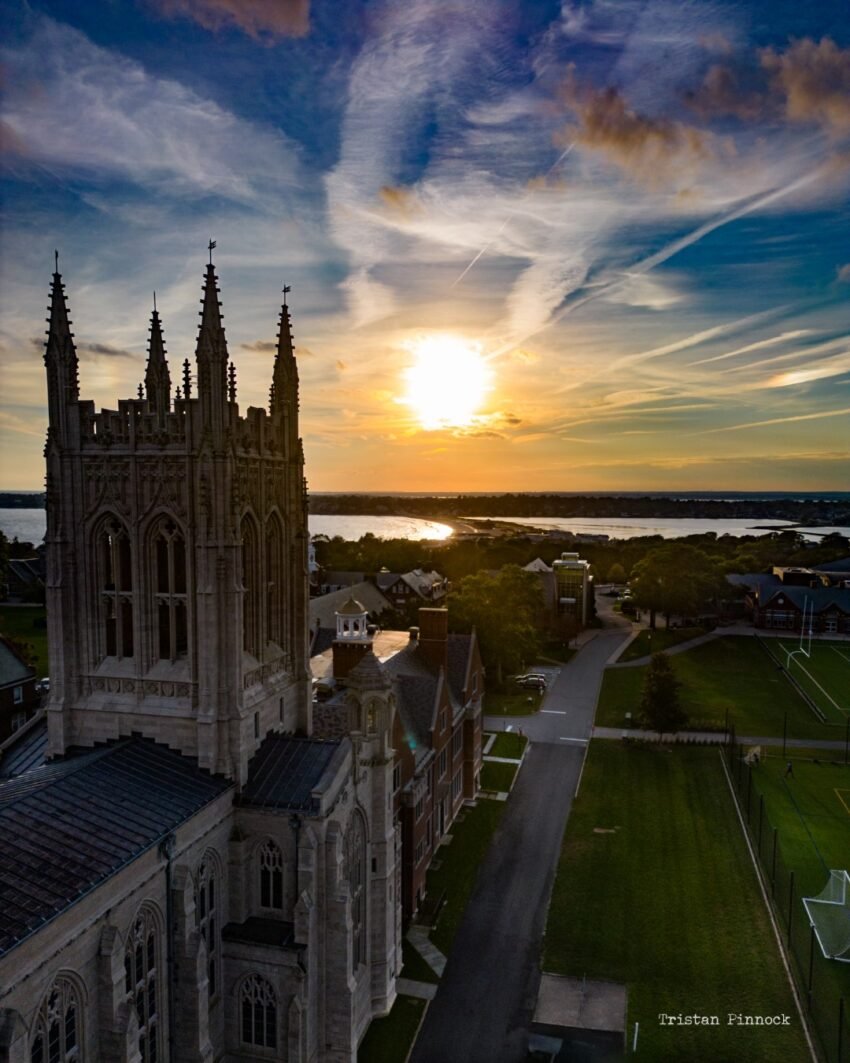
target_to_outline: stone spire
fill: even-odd
[[[227,374],[228,356],[216,276],[212,261],[207,265],[202,302],[201,321],[196,350],[198,396],[203,427],[210,431],[213,445],[217,448],[223,444],[225,426],[227,422],[226,410],[227,400]],[[210,241],[210,260],[215,242]]]
[[[68,424],[67,404],[79,401],[78,360],[65,297],[65,288],[58,270],[58,252],[55,252],[56,264],[51,287],[47,339],[44,360],[47,372],[49,430],[51,438],[61,446],[66,440]]]
[[[170,409],[170,393],[171,383],[159,316],[155,304],[152,312],[145,381],[146,396],[152,410],[156,413],[159,420],[164,422],[165,415]]]
[[[298,375],[294,352],[291,322],[286,297],[291,287],[283,286],[284,299],[280,313],[277,351],[274,365],[270,414],[284,417],[287,406],[291,404],[296,412],[298,407]]]

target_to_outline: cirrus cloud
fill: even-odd
[[[153,7],[167,18],[186,18],[213,32],[233,27],[240,29],[250,37],[270,43],[281,37],[306,35],[309,30],[309,0],[151,0]]]

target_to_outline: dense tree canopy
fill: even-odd
[[[655,626],[655,612],[662,612],[669,623],[670,615],[697,616],[719,592],[723,584],[722,564],[697,547],[676,539],[652,550],[635,566],[631,581],[632,594],[637,605],[650,611],[650,625]]]
[[[476,629],[485,666],[495,669],[497,681],[501,683],[504,673],[518,670],[534,658],[538,648],[537,620],[542,606],[540,582],[535,574],[526,572],[515,565],[507,565],[497,572],[479,572],[462,578],[453,587],[448,600],[450,623],[453,630],[464,631]]]

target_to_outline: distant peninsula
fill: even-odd
[[[797,498],[791,497],[762,498],[742,497],[719,498],[642,495],[575,495],[509,493],[485,495],[444,495],[416,496],[368,494],[310,494],[309,513],[329,515],[379,515],[416,517],[428,519],[478,517],[567,518],[574,517],[619,518],[632,517],[655,518],[740,519],[772,521],[781,520],[801,525],[813,526],[850,525],[850,497]]]

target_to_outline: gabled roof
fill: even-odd
[[[438,679],[432,676],[410,675],[398,675],[396,679],[397,707],[400,714],[406,741],[415,755],[420,750],[425,751],[431,748],[431,737],[436,718]]]
[[[238,804],[257,807],[287,809],[310,812],[317,811],[319,802],[314,794],[326,773],[335,774],[341,759],[345,757],[348,745],[338,740],[328,740],[269,734],[249,764],[249,778],[238,799]]]
[[[35,671],[23,661],[10,643],[0,636],[0,687],[21,683],[34,677]]]
[[[539,557],[524,566],[524,571],[539,573],[550,573],[554,570],[544,561]]]
[[[448,682],[452,696],[459,702],[463,702],[463,695],[466,685],[473,636],[469,634],[449,634],[447,651],[448,665]]]
[[[391,604],[376,586],[367,581],[348,587],[344,587],[337,591],[311,598],[309,602],[310,627],[314,630],[318,621],[320,627],[336,628],[335,614],[347,600],[353,597],[364,606],[367,612],[376,615],[392,608]]]
[[[235,784],[199,769],[194,761],[147,739],[135,737],[59,760],[0,784],[0,951],[7,951],[159,841]]]
[[[850,574],[850,556],[836,561],[826,562],[812,566],[813,570],[817,572],[830,573],[845,573]]]
[[[832,607],[836,607],[850,616],[850,590],[836,587],[801,587],[781,584],[777,587],[769,587],[766,592],[759,591],[759,606],[763,609],[774,603],[779,597],[783,597],[802,612],[804,607],[811,610],[814,614],[818,614]]]

